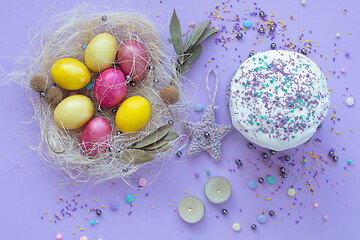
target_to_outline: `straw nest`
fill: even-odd
[[[181,122],[185,117],[187,110],[187,101],[179,75],[175,69],[172,46],[160,38],[157,30],[153,23],[143,16],[133,12],[125,12],[81,5],[73,10],[56,15],[47,25],[41,33],[36,35],[32,40],[33,52],[28,66],[21,71],[22,85],[29,89],[29,98],[34,110],[33,120],[38,123],[41,137],[40,145],[36,148],[43,160],[52,167],[63,173],[65,172],[69,181],[85,182],[92,181],[97,183],[112,179],[121,178],[127,181],[128,177],[145,168],[140,174],[152,172],[152,176],[156,176],[160,171],[164,163],[173,157],[180,147],[176,145],[179,139],[169,138],[167,150],[158,148],[153,151],[146,152],[146,156],[152,155],[154,159],[142,157],[132,148],[141,140],[155,132],[152,136],[153,140],[159,140],[164,131],[156,133],[156,130],[170,122],[174,122],[170,129],[173,134],[180,132]],[[50,73],[52,64],[59,59],[67,57],[74,58],[84,63],[84,49],[80,46],[87,45],[95,36],[101,33],[108,33],[114,36],[119,46],[126,40],[135,40],[143,44],[150,57],[150,66],[155,66],[147,74],[145,79],[134,86],[128,85],[127,98],[136,95],[144,96],[150,103],[151,109],[150,119],[142,129],[134,133],[119,134],[115,122],[115,109],[101,108],[94,98],[93,90],[82,89],[77,90],[77,94],[83,94],[93,100],[95,110],[94,117],[101,116],[108,120],[112,127],[113,133],[109,150],[95,157],[88,156],[83,152],[79,140],[82,128],[73,130],[64,130],[56,125],[53,115],[57,99],[58,95],[47,97],[56,100],[55,104],[49,104],[45,94],[37,94],[31,90],[30,79],[35,75],[45,75],[47,89],[51,88],[53,84]],[[178,89],[180,98],[178,102],[173,104],[165,104],[160,95],[161,89],[170,84]],[[62,90],[62,97],[65,98],[70,95],[72,91]],[[91,72],[92,79],[96,79],[100,74]]]

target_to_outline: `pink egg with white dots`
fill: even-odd
[[[95,117],[87,123],[82,132],[80,138],[81,147],[85,153],[90,156],[95,156],[101,153],[106,152],[109,146],[111,140],[112,134],[112,128],[109,122],[105,118],[101,117]]]
[[[102,107],[109,108],[115,107],[121,103],[125,97],[127,90],[127,84],[123,72],[116,68],[109,68],[101,73],[97,79],[94,86],[94,95],[96,100]]]

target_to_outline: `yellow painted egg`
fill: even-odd
[[[59,103],[55,109],[54,114],[54,119],[56,124],[60,127],[66,129],[76,129],[81,127],[85,125],[92,117],[94,113],[94,107],[93,103],[87,96],[81,95],[73,95],[66,98]]]
[[[84,64],[77,60],[72,58],[62,58],[55,62],[52,66],[51,70],[51,74],[52,78],[56,84],[60,87],[64,89],[71,90],[77,90],[83,88],[90,82],[91,78],[90,73],[88,69]]]
[[[111,34],[105,33],[101,33],[103,34],[99,34],[92,39],[87,46],[85,52],[85,62],[87,66],[91,71],[96,72],[101,72],[108,68],[112,66],[115,60],[116,55],[117,51],[117,43],[115,38]]]
[[[124,133],[137,131],[143,127],[147,122],[150,116],[151,109],[148,101],[144,97],[138,96],[134,96],[127,99],[121,104],[116,113],[116,125],[120,131]]]

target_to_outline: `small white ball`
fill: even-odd
[[[232,226],[233,231],[237,232],[240,231],[241,227],[239,223],[234,223]]]
[[[341,34],[340,33],[336,33],[336,37],[339,38],[340,38]]]
[[[289,188],[287,192],[287,193],[289,197],[293,197],[296,193],[295,189],[291,188]]]
[[[346,100],[347,107],[348,106],[350,107],[354,105],[355,101],[352,97],[348,97]]]

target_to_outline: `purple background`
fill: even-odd
[[[216,5],[220,5],[220,15],[245,17],[243,9],[259,7],[267,13],[275,13],[275,18],[285,22],[287,26],[284,37],[278,36],[272,41],[264,36],[262,41],[253,46],[259,33],[252,30],[241,40],[229,41],[226,48],[215,44],[214,36],[203,44],[203,54],[194,64],[187,77],[196,84],[196,95],[192,104],[201,103],[205,106],[209,104],[204,81],[207,70],[211,67],[217,69],[220,79],[218,96],[215,103],[219,108],[215,114],[218,124],[230,124],[230,118],[225,105],[225,89],[234,72],[254,47],[254,52],[268,50],[271,42],[283,45],[282,38],[298,45],[297,37],[304,33],[304,40],[316,41],[312,48],[318,51],[309,55],[322,69],[328,80],[328,87],[331,88],[331,108],[322,127],[313,137],[323,140],[320,144],[316,143],[279,153],[273,159],[262,161],[261,154],[264,150],[259,147],[250,151],[246,146],[247,142],[236,130],[224,138],[222,161],[213,162],[207,153],[202,153],[194,158],[173,158],[153,184],[141,190],[134,190],[119,180],[96,185],[62,184],[63,177],[41,162],[36,152],[28,147],[38,145],[38,129],[34,123],[26,124],[31,118],[32,111],[26,101],[26,91],[14,83],[0,88],[0,150],[1,215],[0,220],[0,239],[55,239],[56,233],[61,233],[64,239],[79,239],[82,235],[91,239],[238,239],[275,239],[289,237],[293,239],[357,239],[357,220],[360,213],[359,193],[360,171],[358,167],[358,152],[360,124],[358,120],[360,116],[358,103],[349,109],[343,102],[351,93],[355,99],[359,99],[359,77],[356,71],[359,67],[359,28],[357,15],[360,11],[358,1],[310,1],[303,7],[299,1],[286,0],[258,1],[256,6],[250,1],[230,1],[225,8],[231,10],[228,15],[223,13],[223,2],[216,0],[142,1],[101,1],[101,4],[114,8],[128,8],[140,11],[164,28],[160,31],[164,38],[168,37],[168,26],[173,8],[177,11],[183,32],[187,31],[190,21],[197,23],[209,19],[205,11],[213,11]],[[49,16],[57,12],[69,10],[81,1],[26,0],[10,1],[0,0],[0,67],[9,74],[19,57],[28,54],[29,38],[36,32],[37,24],[42,15]],[[202,191],[207,179],[206,170],[210,170],[212,176],[225,176],[232,184],[232,195],[226,203],[217,205],[210,203]],[[199,196],[204,202],[206,210],[204,218],[198,224],[188,224],[182,221],[175,210],[185,191],[189,194]],[[275,185],[264,184],[251,191],[246,187],[247,181],[273,174],[277,181]],[[319,160],[315,163],[308,153],[322,154],[325,159],[330,148],[335,148],[340,161],[330,166],[329,162]],[[70,204],[74,206],[73,198],[78,200],[78,209],[72,213],[77,217],[65,217],[55,223],[54,215]],[[275,210],[276,215],[264,224],[258,224],[256,218],[263,211]],[[290,172],[288,178],[282,181],[278,176],[278,171],[275,167],[285,166]],[[213,23],[217,27],[223,26],[228,30],[232,29],[234,22],[217,20]],[[102,216],[96,217],[93,212],[87,213],[87,209],[98,208],[105,205]],[[136,194],[133,207],[124,201],[125,194]],[[108,208],[110,201],[118,201],[121,207],[116,213]],[[292,185],[297,191],[296,198],[290,199],[285,192]],[[290,153],[292,166],[276,158]],[[240,232],[233,232],[231,226],[236,221],[243,227]],[[234,162],[237,157],[245,163],[246,167],[237,168]],[[189,120],[199,120],[202,115],[193,111]],[[336,107],[336,121],[332,123],[333,107]],[[230,211],[226,217],[221,214],[222,207]],[[252,222],[259,226],[255,232],[250,229]],[[98,220],[98,224],[92,227],[89,220]],[[307,166],[300,163],[304,155],[307,160]],[[337,32],[341,33],[340,40],[334,36]],[[319,203],[317,210],[312,206],[315,202]],[[200,177],[193,176],[195,171],[199,171]],[[260,17],[250,17],[254,23]],[[341,68],[347,69],[344,74],[339,73]],[[347,159],[354,161],[351,165],[346,164]],[[309,191],[308,187],[314,187],[314,194]],[[328,221],[323,220],[324,215],[328,216]],[[344,57],[348,50],[350,57]],[[224,36],[231,35],[223,31]],[[294,15],[295,21],[289,18]],[[5,79],[1,74],[1,82]],[[314,178],[316,172],[321,173]],[[221,37],[221,32],[215,38]],[[59,202],[59,197],[65,200]]]

